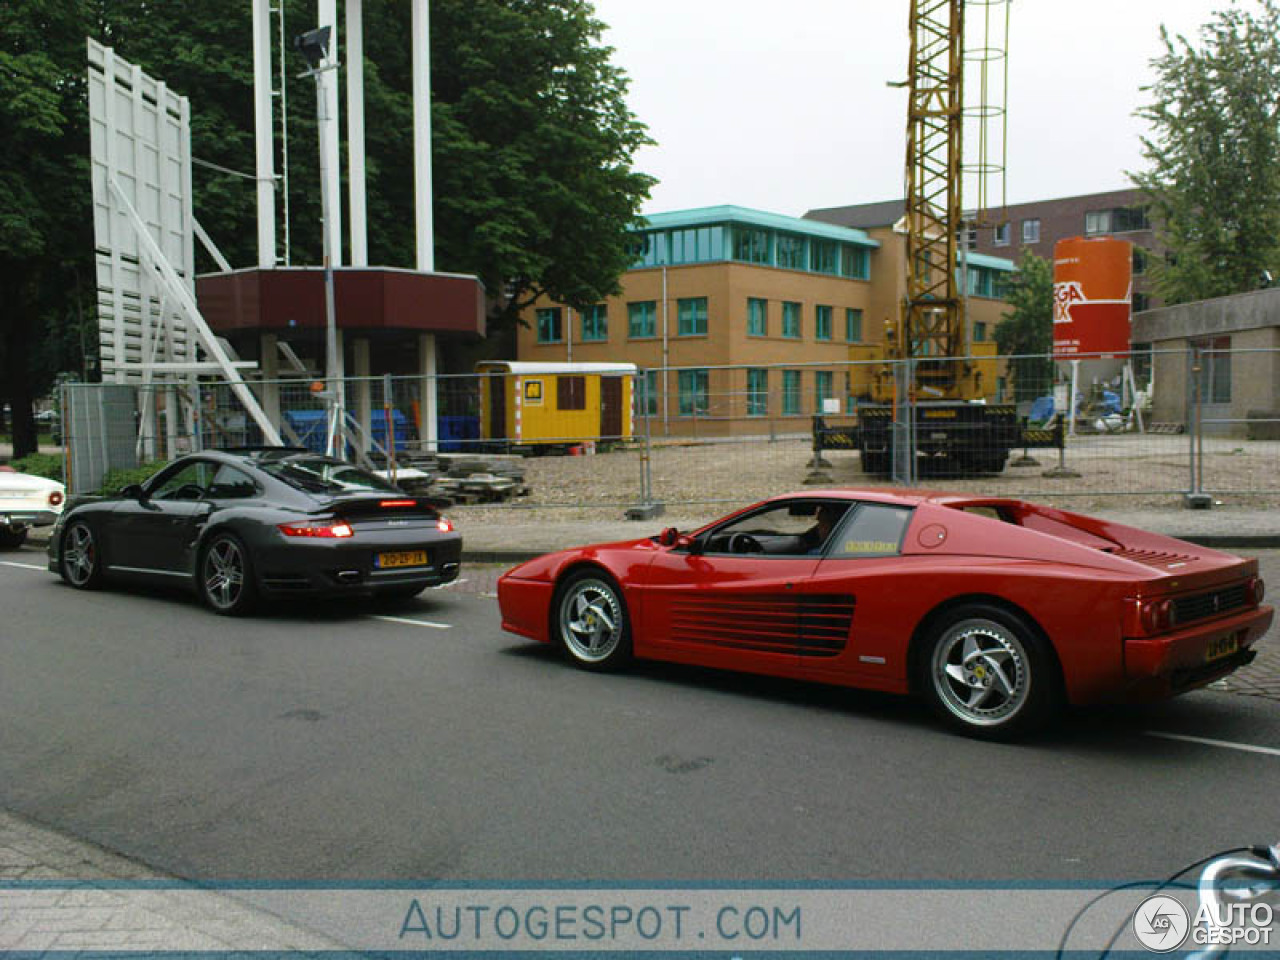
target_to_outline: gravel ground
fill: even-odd
[[[1058,463],[1057,450],[1031,450],[1038,466],[1017,466],[1021,450],[1010,457],[1010,465],[999,475],[921,478],[920,485],[995,495],[1013,495],[1083,511],[1101,508],[1182,508],[1182,493],[1190,488],[1189,439],[1185,435],[1122,435],[1081,436],[1070,439],[1065,461],[1080,477],[1047,477],[1043,474]],[[710,518],[724,513],[728,507],[802,487],[810,472],[811,440],[805,435],[771,441],[767,438],[696,442],[654,441],[651,463],[653,500],[667,504],[667,515],[681,519]],[[501,507],[461,507],[468,514],[497,518],[503,510],[552,510],[557,519],[592,519],[641,501],[642,456],[639,447],[586,456],[546,456],[523,460],[528,495]],[[1280,506],[1280,443],[1205,438],[1202,487],[1224,503],[1255,508]],[[884,486],[888,481],[864,475],[856,452],[825,451],[831,485]]]

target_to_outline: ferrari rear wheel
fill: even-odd
[[[94,589],[101,585],[103,575],[98,546],[93,529],[84,520],[76,520],[70,524],[63,535],[60,554],[60,571],[64,580],[73,587],[80,589]]]
[[[953,611],[935,632],[927,657],[927,682],[923,685],[936,712],[951,725],[973,736],[988,739],[1014,739],[1037,729],[1050,717],[1059,700],[1057,677],[1052,657],[1039,635],[1014,614],[994,606],[975,604]]]
[[[602,671],[617,670],[630,662],[632,650],[628,613],[620,589],[612,579],[602,572],[583,571],[571,576],[559,589],[554,608],[554,632],[563,647],[577,665],[587,669]]]
[[[205,603],[215,612],[222,615],[237,616],[247,613],[254,603],[256,594],[247,550],[238,537],[228,533],[223,533],[215,536],[202,552],[197,572],[199,592]]]

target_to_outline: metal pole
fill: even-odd
[[[429,0],[412,0],[412,91],[414,110],[414,169],[417,270],[429,272],[434,271],[433,187],[432,182],[431,131],[430,43]]]
[[[254,81],[254,104],[256,159],[258,262],[259,268],[268,269],[276,266],[276,252],[274,152],[272,112],[270,18],[269,0],[253,0],[252,17]]]
[[[669,435],[669,384],[668,379],[669,355],[668,299],[667,268],[664,264],[662,271],[662,411],[664,430],[664,435]]]
[[[396,459],[396,442],[391,400],[392,386],[392,379],[390,374],[383,374],[383,407],[388,441],[387,452],[391,483],[396,483],[397,464]]]
[[[322,81],[323,73],[316,70],[317,118],[321,138],[320,161],[321,198],[324,246],[324,272],[326,323],[326,376],[330,396],[331,413],[326,448],[329,455],[339,457],[345,445],[341,442],[344,400],[343,369],[337,341],[336,312],[334,289],[332,211],[330,203],[328,153],[326,146],[330,118],[326,109],[325,85]]]
[[[362,0],[345,0],[348,54],[347,72],[348,191],[350,243],[350,263],[354,266],[367,266],[366,188],[364,101],[364,64],[362,18]]]
[[[328,55],[329,69],[316,71],[317,96],[322,105],[317,107],[324,111],[319,131],[321,159],[321,188],[327,207],[324,218],[325,251],[332,266],[342,265],[342,218],[339,167],[338,98],[336,73],[332,73],[339,63],[339,39],[335,0],[318,0],[318,26],[331,28]]]

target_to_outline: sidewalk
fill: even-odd
[[[156,872],[136,862],[0,810],[0,951],[36,957],[50,951],[133,954],[152,952],[304,951],[318,953],[346,949],[343,945],[295,926],[273,915],[238,902],[230,895],[206,890]]]

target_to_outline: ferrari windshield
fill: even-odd
[[[261,469],[294,487],[310,493],[372,492],[382,493],[400,493],[399,489],[386,480],[343,461],[321,456],[297,456],[260,463]]]

